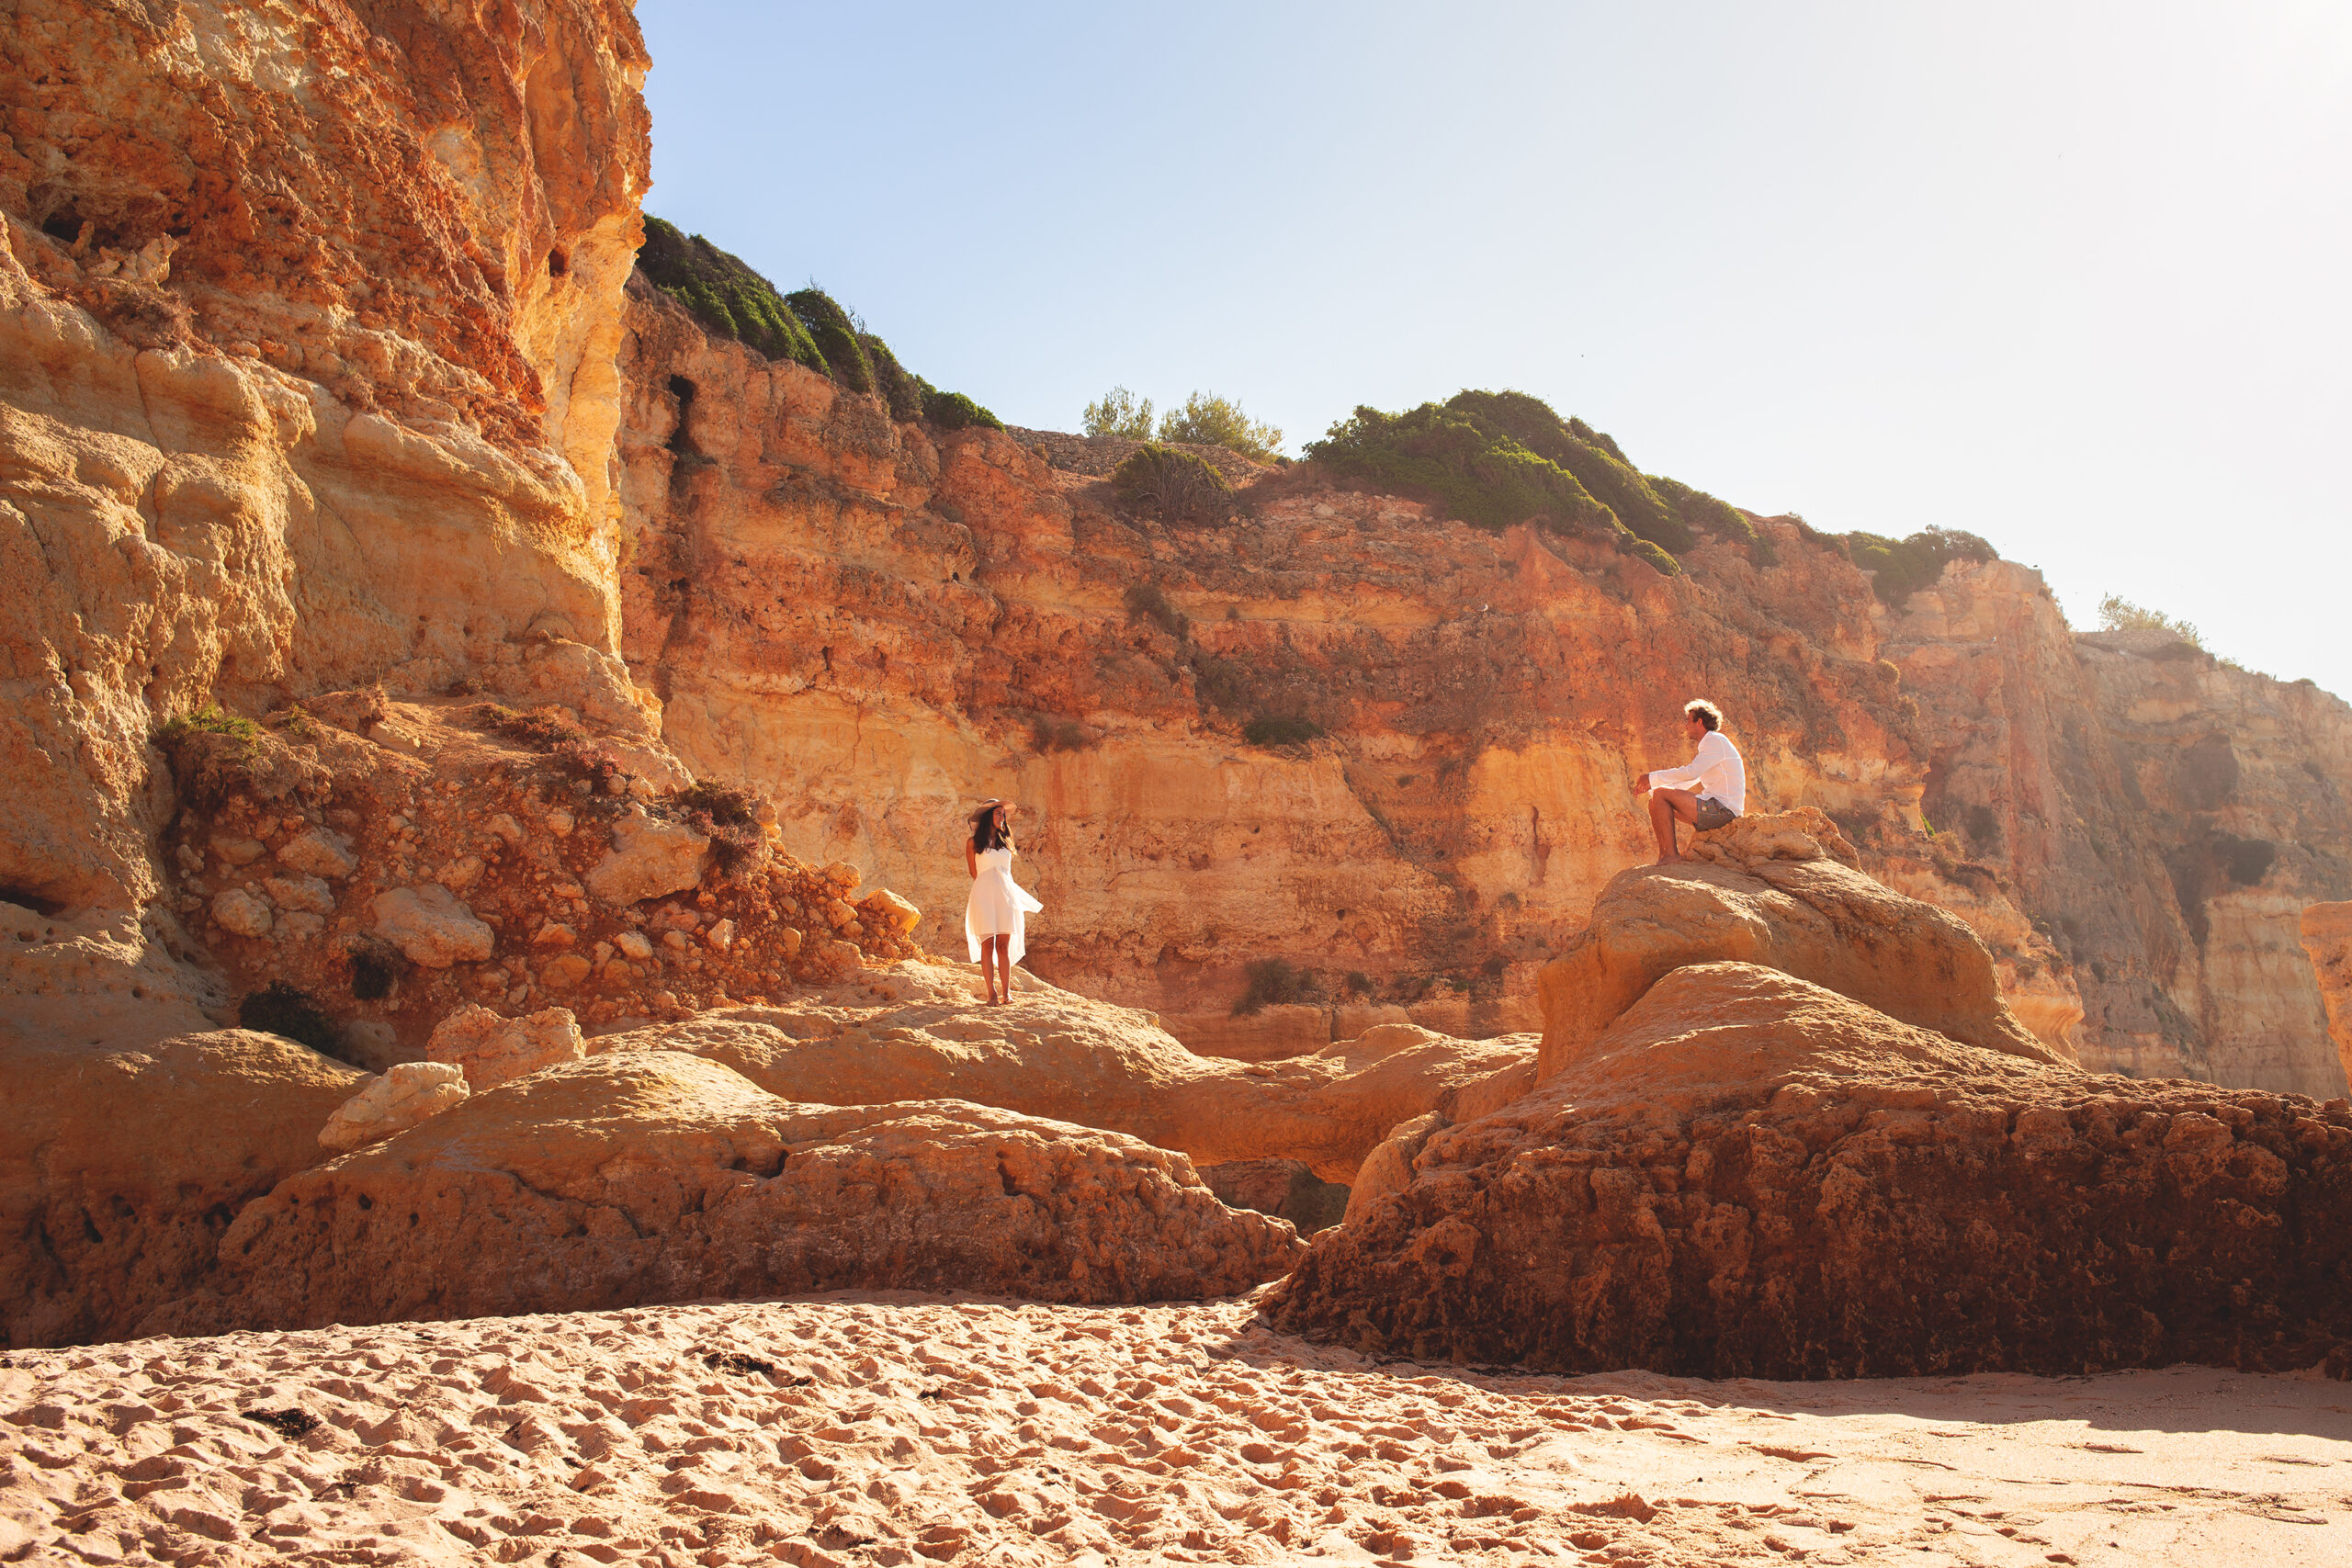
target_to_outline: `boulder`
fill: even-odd
[[[585,875],[586,887],[594,897],[609,904],[624,906],[693,887],[699,882],[710,839],[685,825],[650,816],[641,804],[634,804],[612,827],[612,848]]]
[[[560,1063],[581,1059],[585,1054],[583,1037],[574,1014],[568,1009],[554,1006],[520,1018],[507,1018],[479,1005],[464,1004],[444,1018],[428,1039],[427,1060],[458,1066],[469,1090],[477,1092]]]
[[[1532,1052],[1527,1036],[1484,1042],[1457,1041],[1411,1025],[1387,1025],[1309,1056],[1252,1064],[1194,1056],[1147,1014],[1046,988],[1003,1009],[973,1006],[962,975],[937,966],[904,962],[880,973],[910,994],[880,1004],[852,992],[793,1007],[733,1009],[605,1037],[591,1043],[598,1051],[684,1051],[721,1062],[783,1099],[845,1106],[947,1097],[1121,1133],[1188,1155],[1200,1166],[1261,1158],[1296,1159],[1324,1181],[1350,1184],[1365,1155],[1400,1122],[1438,1109],[1455,1118],[1482,1115],[1532,1087]]]
[[[469,1089],[463,1072],[453,1064],[429,1061],[396,1063],[335,1110],[316,1137],[322,1147],[345,1152],[390,1137],[458,1104],[468,1097]]]
[[[429,884],[418,886],[396,888],[377,895],[372,903],[377,933],[398,947],[410,960],[426,967],[446,968],[460,961],[481,962],[492,956],[495,938],[491,928],[473,915],[472,910],[445,886]]]
[[[264,877],[261,884],[279,909],[301,911],[322,915],[334,913],[335,895],[322,878],[306,874],[297,873],[289,875]]]
[[[1539,976],[1544,1029],[1537,1076],[1544,1081],[1580,1061],[1604,1032],[1664,975],[1684,964],[1736,960],[1781,970],[1961,1043],[2047,1063],[2067,1059],[2019,1023],[2001,998],[1992,956],[1971,929],[1956,917],[1883,886],[1856,868],[1854,852],[1822,812],[1803,808],[1743,819],[1698,838],[1696,862],[1627,869],[1608,883],[1585,930]]]
[[[272,1033],[231,1030],[175,1037],[133,1051],[95,1051],[74,1043],[0,1045],[0,1308],[9,1347],[49,1346],[127,1337],[148,1311],[190,1289],[212,1267],[218,1237],[232,1213],[295,1171],[323,1158],[314,1131],[364,1078],[359,1071]]]
[[[913,931],[921,923],[922,912],[913,903],[887,889],[877,889],[860,901],[857,906],[861,918],[870,929],[906,934]]]
[[[1924,1376],[2002,1370],[2054,1374],[2197,1361],[2279,1371],[2318,1364],[2352,1376],[2352,1104],[2100,1076],[1954,1042],[1772,968],[1720,962],[1673,969],[1564,1072],[1504,1111],[1430,1136],[1407,1186],[1320,1238],[1266,1308],[1279,1327],[1382,1355],[1588,1371],[1637,1367],[1677,1375],[1775,1378]]]
[[[213,919],[225,930],[238,936],[256,938],[267,935],[275,922],[271,909],[266,898],[242,888],[229,888],[216,895],[210,906]]]
[[[700,1297],[754,1298],[831,1289],[964,1290],[1069,1303],[1125,1303],[1234,1293],[1282,1274],[1302,1248],[1287,1223],[1224,1208],[1181,1156],[1121,1136],[946,1100],[848,1109],[786,1103],[715,1061],[650,1050],[569,1063],[482,1093],[413,1131],[289,1181],[241,1213],[221,1241],[221,1268],[208,1288],[153,1315],[147,1331],[178,1333],[604,1309]]]
[[[2310,959],[2321,994],[2329,1032],[2347,1079],[2352,1079],[2352,902],[2329,902],[2306,906],[2300,918],[2300,941]]]
[[[324,828],[313,828],[288,840],[277,852],[277,860],[296,873],[330,880],[346,879],[357,867],[357,857],[348,839]]]

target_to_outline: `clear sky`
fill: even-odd
[[[1221,391],[1284,429],[1293,453],[1360,402],[1396,410],[1470,387],[1524,389],[1612,434],[1640,467],[1831,531],[1965,527],[2045,572],[2078,628],[2109,592],[2198,623],[2213,652],[2352,696],[2352,5],[2344,0],[2059,0],[1456,4],[776,5],[644,0],[656,178],[647,209],[738,254],[787,288],[814,278],[888,339],[904,364],[1023,425],[1075,430],[1084,403],[1117,382],[1168,406],[1195,389]]]

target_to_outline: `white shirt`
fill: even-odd
[[[1737,816],[1745,811],[1745,771],[1742,758],[1728,738],[1719,731],[1710,731],[1701,740],[1691,762],[1683,768],[1654,771],[1649,773],[1651,786],[1691,789],[1702,797],[1713,797]]]

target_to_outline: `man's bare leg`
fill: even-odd
[[[1676,863],[1684,859],[1676,846],[1676,822],[1696,824],[1697,799],[1694,792],[1679,789],[1663,788],[1652,790],[1650,797],[1650,812],[1658,851],[1658,864]]]

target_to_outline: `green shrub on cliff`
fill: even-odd
[[[1111,476],[1114,490],[1128,502],[1155,507],[1164,521],[1202,523],[1222,521],[1231,513],[1234,490],[1216,468],[1199,456],[1148,442],[1124,459]]]
[[[996,416],[962,393],[943,393],[904,367],[879,336],[865,331],[851,313],[815,286],[786,294],[741,259],[650,214],[637,264],[650,282],[681,302],[707,331],[739,341],[773,360],[793,360],[858,392],[882,396],[898,421],[924,420],[946,429],[1003,427]]]
[[[1984,562],[1998,558],[1996,550],[1984,538],[1965,531],[1930,528],[1899,540],[1858,530],[1842,536],[1846,552],[1856,567],[1874,573],[1872,588],[1877,597],[1891,608],[1900,609],[1913,592],[1932,586],[1940,577],[1946,565],[1956,558]]]
[[[668,222],[650,215],[645,220],[646,238],[637,261],[650,280],[684,304],[707,329],[743,343],[772,360],[790,359],[822,373],[830,372],[814,339],[772,283],[746,264],[698,235],[688,236]]]
[[[1217,394],[1193,391],[1181,409],[1168,411],[1159,421],[1159,440],[1164,443],[1218,446],[1262,462],[1277,462],[1283,434],[1280,428],[1250,418],[1235,401]]]
[[[964,394],[940,391],[923,383],[923,417],[932,423],[949,430],[977,426],[1001,431],[1004,427],[1002,422],[989,411]]]
[[[1563,420],[1548,405],[1530,394],[1464,389],[1446,403],[1449,411],[1480,416],[1528,449],[1571,473],[1588,493],[1609,509],[1628,530],[1670,552],[1687,549],[1695,541],[1691,529],[1625,459],[1613,439],[1577,419]]]
[[[1148,441],[1152,438],[1154,428],[1154,409],[1150,398],[1138,399],[1124,385],[1112,388],[1099,401],[1087,403],[1082,413],[1082,432],[1090,437],[1102,436]]]
[[[1493,530],[1540,519],[1562,532],[1596,532],[1612,536],[1623,531],[1613,513],[1593,498],[1571,473],[1523,446],[1489,421],[1475,413],[1426,402],[1416,409],[1392,415],[1364,405],[1333,426],[1324,439],[1306,446],[1308,458],[1339,474],[1430,500],[1451,517]]]

